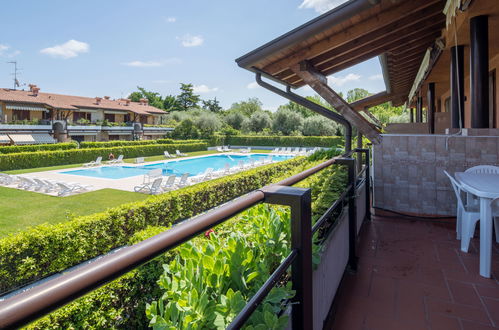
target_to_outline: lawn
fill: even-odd
[[[103,211],[108,208],[117,206],[126,203],[146,199],[147,195],[132,192],[110,189],[105,189],[67,197],[56,197],[33,192],[10,188],[0,187],[0,237],[23,230],[30,226],[34,226],[43,223],[50,223],[52,224],[66,221],[74,216],[86,215]],[[82,164],[74,164],[70,165],[65,165],[8,171],[5,173],[14,174],[19,174],[80,167]],[[198,152],[190,152],[188,156],[199,156],[217,153],[213,151],[200,151]],[[145,157],[146,162],[165,160],[164,155]],[[253,150],[253,152],[264,153],[271,152],[268,150]],[[125,162],[132,163],[136,160],[134,159],[125,159]]]
[[[33,192],[4,187],[0,187],[0,237],[5,236],[7,234],[23,230],[30,226],[34,226],[45,222],[53,224],[66,221],[71,217],[91,214],[103,211],[111,207],[130,202],[146,199],[147,195],[124,191],[111,189],[105,189],[67,197],[56,197]]]

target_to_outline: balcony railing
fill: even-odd
[[[241,212],[259,203],[277,204],[291,206],[291,252],[232,322],[229,328],[236,329],[241,327],[291,266],[291,281],[295,295],[291,302],[292,328],[297,329],[313,329],[314,318],[313,311],[313,286],[312,253],[313,235],[319,231],[323,240],[334,233],[340,231],[336,229],[346,223],[335,221],[334,215],[348,206],[347,226],[346,237],[341,238],[348,241],[347,254],[349,269],[356,270],[355,244],[359,227],[363,220],[370,217],[369,149],[355,149],[359,160],[364,155],[365,165],[361,172],[356,173],[356,162],[351,153],[336,157],[278,183],[252,192],[194,218],[186,221],[160,234],[134,245],[124,248],[113,254],[107,255],[94,262],[62,275],[0,302],[0,327],[20,327],[109,282],[162,254],[222,223]],[[305,188],[289,187],[334,164],[346,165],[348,169],[348,181],[347,188],[342,194],[316,223],[312,228],[311,219],[311,189]],[[365,187],[365,214],[358,220],[356,201],[359,186]],[[343,275],[345,267],[338,272]]]

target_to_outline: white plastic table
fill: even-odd
[[[492,238],[492,220],[491,201],[494,199],[499,197],[499,174],[480,174],[474,173],[456,172],[455,175],[456,180],[462,185],[465,190],[480,198],[480,275],[484,277],[490,278],[491,266]]]

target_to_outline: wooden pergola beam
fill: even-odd
[[[367,108],[384,103],[390,101],[393,96],[392,94],[388,94],[386,91],[384,91],[364,98],[356,101],[349,104],[350,106],[351,107],[357,111],[365,110]]]
[[[264,67],[262,70],[273,75],[277,74],[304,60],[307,60],[323,53],[350,42],[355,39],[361,38],[373,32],[371,31],[382,29],[401,19],[409,19],[416,13],[441,2],[440,0],[429,0],[422,3],[417,1],[407,1],[400,5],[379,13],[378,15],[371,17],[359,23],[354,25],[348,29],[332,35],[296,52],[293,54]]]
[[[291,67],[292,70],[302,79],[316,92],[342,115],[364,135],[376,144],[381,142],[381,138],[380,131],[373,125],[357,112],[342,98],[333,90],[327,85],[327,78],[308,62],[304,61]]]

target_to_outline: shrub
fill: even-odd
[[[275,112],[272,124],[272,129],[276,132],[280,132],[285,135],[289,135],[295,131],[300,131],[302,127],[303,123],[303,118],[300,113],[294,112],[286,109],[282,109]]]
[[[247,132],[260,132],[267,128],[270,128],[272,124],[271,118],[270,117],[267,113],[262,111],[258,111],[258,112],[253,113],[250,118],[245,120],[243,123],[243,130]]]
[[[302,129],[303,135],[308,136],[329,136],[336,135],[337,131],[338,125],[332,121],[322,116],[312,116],[305,119],[303,123],[303,127]]]
[[[290,147],[321,147],[334,148],[343,146],[344,142],[343,137],[337,136],[330,136],[326,137],[320,136],[309,136],[305,137],[301,136],[247,136],[239,135],[237,136],[233,136],[227,137],[225,143],[229,145],[246,146],[261,146]]]
[[[222,127],[222,123],[220,119],[216,114],[209,112],[204,111],[195,119],[195,123],[200,133],[200,136],[206,138],[211,136]]]
[[[207,150],[207,143],[194,143],[192,144],[159,144],[135,146],[126,146],[106,148],[90,148],[52,151],[42,151],[27,153],[17,153],[0,155],[0,170],[11,170],[71,164],[84,163],[93,160],[99,156],[106,157],[111,153],[118,155],[122,154],[127,158],[147,156],[160,155],[166,150],[174,153],[176,149],[180,149],[185,152]]]
[[[23,152],[43,151],[56,150],[61,150],[76,149],[78,146],[76,142],[69,142],[67,143],[44,144],[32,145],[23,145],[1,146],[0,149],[0,154],[20,153]]]
[[[150,226],[167,226],[179,220],[188,218],[270,183],[277,177],[295,170],[300,166],[304,166],[303,158],[300,157],[274,164],[264,166],[238,174],[199,184],[158,196],[153,196],[144,201],[126,204],[97,214],[76,218],[68,222],[54,225],[44,224],[0,239],[0,292],[2,292],[60,271],[84,261],[108,252],[115,248],[126,244],[133,234]]]
[[[187,119],[182,120],[179,125],[175,127],[175,130],[170,134],[174,138],[186,139],[193,138],[198,138],[200,134],[199,130],[197,128],[194,123],[191,119],[187,118]]]

